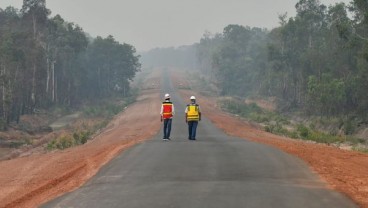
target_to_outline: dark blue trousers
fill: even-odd
[[[169,139],[170,137],[171,129],[172,119],[164,119],[164,126],[163,131],[164,135],[164,139]]]
[[[188,139],[193,140],[197,139],[196,138],[196,131],[198,123],[198,121],[188,121],[188,126],[189,134]]]

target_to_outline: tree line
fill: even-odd
[[[128,44],[122,44],[115,40],[113,36],[92,38],[79,26],[73,23],[67,22],[59,15],[50,18],[50,10],[46,8],[46,0],[24,0],[20,11],[12,7],[0,9],[0,122],[7,123],[14,121],[18,121],[21,115],[33,113],[39,109],[47,109],[53,106],[76,106],[87,100],[95,100],[107,98],[114,95],[129,95],[129,81],[134,78],[135,74],[140,68],[139,58],[134,47]]]
[[[297,16],[289,18],[284,14],[279,16],[280,26],[271,30],[247,27],[239,25],[228,25],[221,34],[205,34],[196,47],[200,70],[211,77],[220,89],[222,95],[277,97],[282,110],[289,111],[295,109],[300,109],[309,115],[337,116],[346,115],[360,118],[368,123],[368,4],[367,0],[353,0],[349,5],[338,3],[328,6],[321,4],[319,0],[299,0],[296,5]]]

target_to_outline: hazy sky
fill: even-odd
[[[223,28],[230,24],[238,24],[246,26],[272,28],[278,26],[278,15],[287,12],[290,17],[295,15],[295,5],[298,0],[102,0],[93,1],[91,0],[47,0],[47,6],[52,12],[52,16],[59,14],[66,20],[80,25],[83,29],[94,37],[98,35],[105,37],[110,34],[114,36],[121,43],[125,42],[136,47],[138,51],[142,51],[157,47],[162,47],[186,45],[192,44],[199,41],[206,30],[212,33],[222,32]],[[10,5],[20,9],[22,4],[23,0],[0,0],[0,7],[3,8]],[[343,1],[347,3],[352,0],[320,0],[323,4],[328,5]]]

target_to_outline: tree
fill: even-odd
[[[108,38],[97,37],[88,48],[87,54],[88,70],[89,68],[88,77],[85,84],[95,86],[92,90],[90,89],[85,92],[87,94],[91,97],[108,97],[121,90],[124,95],[127,95],[129,82],[135,75],[135,73],[139,71],[141,66],[139,62],[139,56],[135,55],[136,51],[134,47],[128,44],[120,44],[111,36],[106,37]]]
[[[279,101],[280,110],[290,111],[294,109],[303,111],[309,114],[322,114],[326,116],[344,116],[349,115],[358,117],[363,120],[367,120],[368,106],[368,47],[368,3],[364,0],[354,0],[349,8],[343,3],[337,3],[327,7],[318,0],[299,0],[296,5],[297,16],[287,19],[287,14],[279,15],[280,25],[269,32],[256,28],[251,28],[238,25],[230,25],[224,28],[224,32],[217,41],[214,37],[203,37],[198,47],[200,60],[209,60],[207,66],[211,66],[211,71],[216,73],[216,82],[224,95],[249,96],[255,95],[262,96],[276,96]],[[353,20],[348,17],[347,8],[355,14]],[[209,50],[212,46],[216,50]]]
[[[39,109],[47,109],[56,105],[75,107],[89,98],[103,99],[114,94],[129,95],[129,81],[133,78],[140,67],[139,59],[133,46],[119,43],[111,36],[105,39],[99,38],[90,43],[83,29],[76,24],[67,22],[59,15],[49,19],[50,12],[46,7],[46,0],[25,0],[21,12],[11,7],[0,9],[0,124],[17,121],[21,115],[33,113]],[[93,89],[97,82],[94,78],[97,73],[100,79],[101,89],[97,94]],[[114,86],[122,89],[117,93]],[[95,58],[100,61],[96,63]]]

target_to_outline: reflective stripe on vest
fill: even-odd
[[[196,105],[191,105],[193,104],[187,106],[188,110],[187,115],[187,120],[190,121],[199,121],[199,106],[195,104]]]
[[[161,105],[163,105],[163,115],[162,115],[164,119],[172,118],[173,116],[172,110],[173,108],[173,104],[170,102],[165,102]]]

